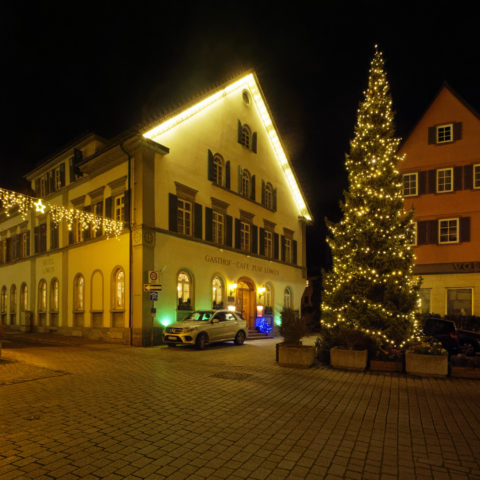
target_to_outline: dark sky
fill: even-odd
[[[289,8],[270,2],[134,2],[122,8],[117,2],[20,2],[2,8],[0,23],[2,71],[1,80],[1,165],[0,186],[21,189],[21,177],[44,158],[87,131],[111,137],[163,111],[176,106],[250,68],[255,69],[315,219],[314,225],[309,228],[308,251],[309,270],[312,275],[329,262],[324,241],[324,216],[337,221],[339,214],[338,203],[346,184],[344,156],[353,133],[356,110],[367,82],[368,68],[376,42],[384,54],[394,102],[398,136],[405,137],[419,119],[445,80],[475,107],[480,107],[480,53],[479,16],[464,2],[338,2],[325,8],[320,1],[315,12],[303,2],[289,3]]]

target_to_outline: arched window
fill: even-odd
[[[213,165],[213,179],[214,183],[220,186],[223,185],[223,169],[224,163],[223,158],[219,155],[218,154],[214,156]]]
[[[114,273],[114,279],[113,277],[114,285],[114,309],[121,310],[125,308],[125,274],[123,268],[117,268]]]
[[[85,283],[83,275],[77,274],[74,280],[74,288],[73,297],[74,311],[79,312],[83,312],[85,307]]]
[[[271,183],[267,182],[265,186],[265,207],[269,209],[273,209],[273,188]]]
[[[286,287],[284,293],[284,307],[287,308],[293,308],[293,295],[292,291],[290,287]]]
[[[7,287],[5,286],[3,286],[1,291],[0,302],[0,313],[5,314],[7,311]]]
[[[47,284],[46,280],[42,279],[39,283],[38,288],[38,311],[41,312],[46,312],[47,308]]]
[[[193,309],[192,292],[192,281],[191,277],[189,273],[185,271],[180,271],[177,278],[177,291],[178,305],[178,309],[182,310],[189,310]]]
[[[217,275],[213,277],[212,284],[212,308],[216,309],[217,308],[224,308],[224,282],[220,276]]]
[[[251,181],[251,177],[250,173],[247,169],[243,169],[245,170],[242,170],[242,180],[241,184],[242,188],[242,195],[246,197],[250,197]]]
[[[59,308],[59,283],[58,279],[54,278],[51,280],[50,301],[50,311],[53,312],[58,312]]]
[[[251,144],[251,133],[250,128],[245,123],[242,127],[241,132],[241,144],[248,148],[250,148]]]
[[[16,286],[14,283],[11,287],[10,292],[10,323],[15,325],[16,321],[17,299],[16,294]]]
[[[21,284],[20,301],[20,310],[23,312],[28,310],[28,287],[26,283]]]

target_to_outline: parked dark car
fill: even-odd
[[[439,317],[429,317],[425,319],[423,329],[424,334],[433,337],[442,343],[443,347],[447,350],[449,354],[454,354],[462,353],[470,355],[480,354],[480,332],[477,332],[458,329],[453,321],[443,319]]]

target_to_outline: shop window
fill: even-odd
[[[447,290],[447,315],[472,315],[472,299],[473,297],[471,288],[451,288]]]
[[[38,285],[38,326],[46,326],[47,297],[47,284],[46,280],[42,279]]]
[[[418,173],[416,172],[414,173],[410,173],[403,175],[403,193],[404,197],[412,196],[416,196],[418,193]]]
[[[290,287],[286,287],[284,291],[284,308],[288,308],[292,309],[293,307],[293,293]]]
[[[265,284],[265,310],[269,309],[271,310],[273,306],[273,289],[270,283]]]
[[[212,281],[212,309],[219,309],[224,308],[224,282],[220,276],[216,275]]]
[[[431,289],[421,288],[419,291],[419,312],[424,314],[429,313],[430,313],[430,305]]]
[[[193,291],[192,284],[192,279],[189,273],[185,271],[180,271],[177,277],[177,292],[178,310],[193,310],[193,304],[192,295]]]

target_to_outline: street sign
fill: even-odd
[[[163,286],[162,284],[144,284],[144,291],[147,292],[158,292],[162,290]]]
[[[154,291],[149,293],[149,297],[151,301],[158,301],[158,291]]]
[[[159,276],[160,272],[156,271],[148,271],[148,282],[151,283],[156,283],[159,278]]]

